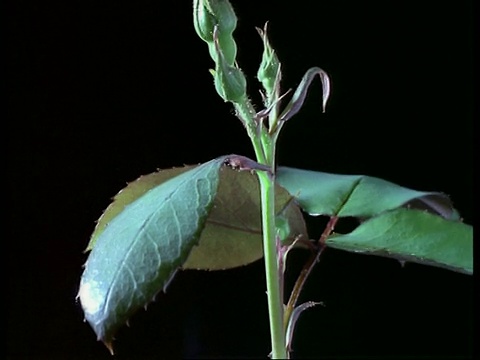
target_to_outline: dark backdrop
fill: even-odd
[[[8,11],[7,121],[3,123],[7,141],[7,251],[3,251],[6,268],[7,358],[12,359],[112,359],[83,320],[81,309],[75,298],[85,256],[83,252],[97,219],[114,194],[137,176],[162,168],[205,161],[228,152],[252,155],[249,143],[229,104],[224,104],[215,93],[208,69],[213,66],[205,44],[197,38],[192,26],[191,1],[16,1]],[[320,114],[320,85],[315,82],[303,111],[288,123],[279,142],[279,164],[332,172],[377,176],[418,190],[436,190],[448,193],[468,224],[473,222],[472,177],[473,70],[472,1],[439,1],[236,1],[238,61],[248,76],[253,100],[258,100],[255,76],[262,48],[255,28],[269,19],[271,40],[284,66],[284,88],[295,87],[308,67],[321,66],[332,78],[332,96],[325,115]],[[300,318],[293,357],[404,359],[440,356],[467,360],[473,352],[473,277],[410,263],[403,270],[397,261],[330,250],[311,276],[302,300],[323,301],[327,306],[311,309]],[[157,302],[131,319],[131,326],[120,331],[115,342],[118,359],[155,359],[187,357],[267,357],[269,346],[263,264],[258,262],[247,267],[218,273],[182,272]],[[305,254],[292,254],[289,285]]]

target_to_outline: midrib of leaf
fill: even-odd
[[[261,230],[256,230],[245,227],[236,226],[225,223],[226,222],[211,220],[207,220],[206,223],[214,225],[219,226],[230,229],[242,232],[244,232],[252,234],[261,234]]]
[[[349,200],[350,199],[360,183],[362,181],[363,177],[359,177],[352,185],[352,186],[349,192],[345,197],[338,209],[335,213],[335,215],[338,215],[342,210],[345,205]]]
[[[111,282],[108,288],[106,296],[106,300],[102,307],[102,312],[110,301],[110,297],[112,289],[116,283],[118,279],[119,274],[125,266],[128,270],[128,265],[126,262],[134,246],[143,234],[145,228],[151,220],[153,216],[163,209],[166,204],[173,206],[169,201],[174,194],[182,187],[183,187],[190,178],[186,178],[165,199],[164,203],[160,205],[158,209],[150,214],[145,220],[142,224],[130,245],[122,261],[120,266],[116,269]],[[195,174],[192,174],[192,177],[196,176],[200,169],[202,168],[200,167],[195,170]],[[166,282],[170,280],[172,276],[175,272],[173,269],[170,273],[169,278]],[[199,199],[199,196],[197,187],[195,187],[197,194],[197,203]],[[134,283],[136,283],[136,281],[132,275]],[[145,195],[149,192],[147,191],[144,195]],[[206,181],[210,181],[207,178]],[[178,223],[177,226],[178,229]],[[160,262],[161,265],[161,259]]]
[[[258,229],[253,229],[242,223],[241,225],[232,225],[224,221],[221,221],[213,220],[209,217],[208,219],[207,217],[206,223],[209,224],[214,225],[241,232],[245,232],[250,234],[261,235],[262,233],[260,222],[260,219],[258,225],[259,225]],[[294,197],[290,195],[290,199],[283,204],[281,208],[281,209],[276,212],[276,215],[281,214],[291,203],[291,202],[294,198]],[[281,186],[277,184],[276,186],[280,187]]]

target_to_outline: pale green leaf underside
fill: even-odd
[[[200,239],[199,246],[195,247],[183,267],[187,269],[220,270],[246,265],[263,257],[260,197],[260,191],[257,176],[248,171],[237,171],[227,167],[221,169],[219,187],[212,211],[210,213]],[[288,219],[291,233],[286,242],[292,242],[297,235],[308,239],[304,218],[300,210],[286,190],[277,185],[276,190],[275,206],[276,214],[281,214]]]
[[[352,232],[348,234],[334,234],[326,242],[327,246],[353,252],[390,257],[402,260],[441,267],[468,274],[473,274],[473,230],[472,226],[456,221],[447,220],[439,216],[422,211],[401,208],[381,214],[364,222]]]
[[[215,199],[199,241],[199,245],[193,248],[187,260],[182,266],[185,269],[220,270],[246,265],[263,257],[259,186],[257,176],[247,171],[238,172],[228,167],[221,167],[219,185]],[[198,165],[167,169],[142,176],[130,183],[116,195],[99,220],[86,250],[92,250],[98,237],[103,231],[109,222],[123,210],[125,206],[152,188],[188,170],[195,169]],[[287,241],[291,242],[298,235],[308,238],[303,216],[297,205],[291,199],[291,195],[278,185],[276,191],[276,207],[277,215],[281,212],[288,220],[291,233]]]
[[[213,203],[218,186],[219,172],[225,158],[218,158],[190,170],[152,189],[128,205],[109,222],[98,237],[86,263],[80,284],[79,296],[84,312],[86,320],[91,324],[99,339],[107,344],[111,343],[114,332],[139,308],[146,305],[168,282],[180,266],[184,263],[193,247],[198,241],[200,234]]]
[[[312,171],[286,167],[279,167],[277,171],[277,182],[294,196],[303,210],[312,215],[323,215],[344,217],[349,216],[364,218],[372,217],[385,211],[394,209],[409,204],[416,208],[426,209],[449,219],[458,219],[458,213],[453,209],[447,195],[435,192],[427,192],[412,190],[378,178],[361,175],[343,175]]]

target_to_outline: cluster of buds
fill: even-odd
[[[242,71],[238,66],[236,60],[237,47],[233,35],[237,22],[237,18],[229,0],[194,0],[194,26],[198,36],[208,44],[209,52],[215,63],[215,69],[209,70],[213,76],[216,90],[221,97],[226,101],[242,105],[249,104],[246,89],[246,79]],[[263,42],[264,49],[260,66],[257,73],[257,77],[263,87],[262,95],[265,109],[257,113],[255,117],[257,124],[263,124],[263,120],[268,116],[269,120],[268,127],[270,134],[278,134],[283,124],[296,114],[303,105],[309,87],[315,77],[319,76],[322,83],[322,106],[324,111],[330,92],[330,81],[326,72],[316,66],[308,70],[286,106],[280,111],[280,102],[288,92],[282,95],[280,94],[281,64],[267,36],[267,23],[263,29],[256,28]]]
[[[246,100],[247,96],[246,89],[246,79],[243,73],[236,63],[236,57],[237,47],[233,37],[233,32],[236,28],[237,18],[231,5],[228,0],[194,0],[194,26],[198,36],[208,44],[210,55],[215,63],[215,69],[210,70],[214,78],[215,87],[218,93],[225,101],[229,101],[235,103],[240,103]]]

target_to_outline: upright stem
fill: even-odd
[[[258,176],[260,185],[262,210],[262,218],[263,240],[268,304],[272,350],[271,359],[285,359],[289,356],[286,351],[285,336],[283,321],[283,301],[281,297],[281,290],[280,281],[282,281],[279,273],[277,253],[275,238],[276,231],[275,224],[275,189],[274,178],[265,172],[258,172]]]
[[[256,156],[258,162],[271,168],[271,173],[263,171],[257,171],[260,186],[263,242],[266,277],[267,295],[271,340],[272,349],[271,356],[272,359],[286,359],[288,356],[286,349],[284,325],[283,324],[283,302],[281,290],[281,285],[282,277],[280,276],[276,243],[275,206],[275,182],[274,178],[275,168],[275,139],[272,138],[262,124],[257,124],[254,118],[255,114],[253,108],[248,101],[241,103],[236,103],[235,108],[239,117],[245,126],[252,143]]]
[[[263,164],[268,165],[263,148],[262,144],[262,140],[257,131],[257,125],[254,118],[256,113],[253,107],[249,101],[246,98],[245,101],[240,103],[233,103],[238,117],[242,122],[246,129],[248,135],[252,143],[255,153],[257,162]]]

